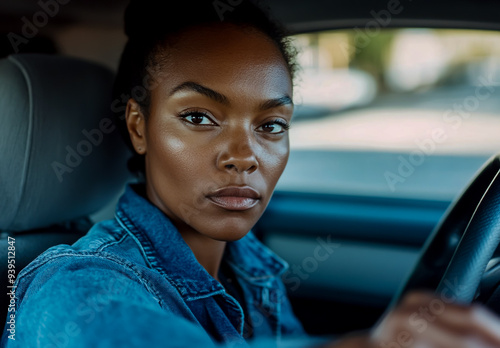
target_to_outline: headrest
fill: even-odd
[[[40,228],[86,216],[98,210],[121,191],[129,175],[125,165],[130,154],[123,142],[111,116],[111,95],[114,73],[103,67],[89,62],[67,57],[32,54],[19,54],[0,60],[0,231],[20,231]]]

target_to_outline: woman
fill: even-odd
[[[123,53],[114,93],[126,103],[125,113],[118,118],[127,141],[136,154],[130,167],[142,176],[144,182],[129,186],[118,204],[115,219],[96,224],[87,235],[72,246],[61,245],[50,249],[24,270],[18,279],[19,312],[17,342],[8,342],[10,346],[99,347],[171,346],[175,347],[244,346],[248,343],[260,347],[273,345],[279,340],[302,347],[320,345],[337,347],[500,347],[499,321],[483,309],[448,305],[444,314],[428,320],[425,333],[410,324],[408,318],[435,299],[430,294],[412,293],[372,331],[353,335],[335,342],[296,338],[305,335],[289,304],[280,276],[286,268],[285,263],[257,241],[250,231],[262,214],[285,167],[289,153],[288,132],[293,110],[293,51],[279,28],[256,7],[247,2],[233,1],[234,7],[221,2],[203,1],[172,5],[151,1],[133,1],[127,10],[125,25],[129,41]],[[42,299],[54,298],[50,305],[41,307]]]

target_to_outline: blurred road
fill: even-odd
[[[409,94],[393,94],[380,97],[367,107],[340,112],[329,116],[310,119],[300,118],[293,123],[290,132],[291,148],[300,149],[348,149],[382,151],[412,151],[419,148],[419,144],[435,137],[435,154],[491,154],[500,151],[500,85],[498,86],[466,86],[442,88]]]

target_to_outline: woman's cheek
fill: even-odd
[[[288,161],[289,155],[289,148],[288,139],[284,139],[268,149],[263,157],[263,163],[268,173],[272,173],[274,177],[278,176],[277,180],[281,175],[285,168]]]
[[[185,140],[175,136],[166,134],[162,139],[163,145],[162,147],[168,151],[172,153],[180,153],[185,151],[186,149],[186,142]]]
[[[196,160],[191,153],[193,150],[193,146],[189,144],[186,140],[173,134],[165,134],[165,135],[157,137],[154,145],[156,154],[156,161],[162,163],[162,169],[170,173],[183,172],[184,176],[191,174],[194,174],[191,167]]]

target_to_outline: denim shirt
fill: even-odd
[[[175,347],[246,346],[251,342],[262,342],[258,346],[274,345],[285,337],[305,336],[303,328],[293,313],[280,277],[287,267],[286,263],[261,244],[251,232],[240,240],[227,243],[221,266],[221,283],[216,280],[199,264],[191,250],[166,215],[135,191],[134,186],[128,186],[117,206],[115,219],[98,223],[82,238],[72,245],[60,245],[50,248],[21,271],[16,282],[16,299],[17,303],[15,341],[8,338],[6,325],[1,346],[12,347],[136,347],[152,346]],[[229,274],[222,274],[222,269],[227,269]]]

